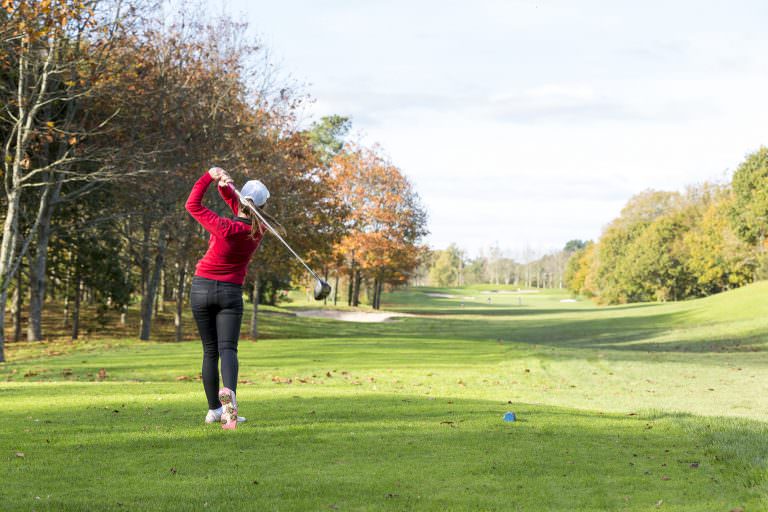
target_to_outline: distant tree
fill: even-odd
[[[344,144],[344,139],[351,127],[351,122],[349,118],[337,115],[323,117],[318,121],[313,124],[307,133],[310,146],[317,154],[320,160],[324,165],[328,165],[333,158],[342,151]]]
[[[694,279],[684,264],[684,253],[681,240],[690,227],[685,211],[672,211],[658,217],[645,228],[629,246],[626,253],[626,274],[621,281],[624,287],[622,292],[629,302],[660,300],[678,300],[686,297],[692,290],[691,286]]]
[[[443,287],[454,286],[459,286],[459,273],[462,265],[461,252],[455,244],[451,244],[448,249],[440,251],[435,251],[438,255],[429,272],[430,281],[432,285]]]
[[[565,245],[563,250],[568,253],[573,253],[584,248],[589,242],[577,239],[569,240]]]
[[[564,279],[567,288],[575,293],[589,297],[593,297],[597,294],[597,290],[593,289],[590,282],[593,274],[597,244],[588,241],[582,248],[573,253],[566,266]]]
[[[707,295],[747,284],[752,281],[757,263],[757,255],[754,247],[748,244],[737,236],[730,221],[729,214],[732,210],[734,197],[725,189],[716,200],[712,201],[699,222],[684,238],[684,245],[686,252],[685,264],[691,274],[696,276],[697,295]]]
[[[746,160],[739,165],[732,178],[732,185],[734,200],[729,210],[731,219],[736,233],[741,239],[750,244],[759,246],[762,253],[766,239],[768,235],[768,147],[762,147],[755,152],[747,156]]]

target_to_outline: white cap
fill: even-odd
[[[257,207],[260,207],[264,205],[270,196],[269,192],[265,185],[260,180],[249,180],[242,188],[240,192],[244,198],[250,198]]]

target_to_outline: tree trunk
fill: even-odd
[[[66,328],[69,324],[70,295],[71,275],[73,261],[73,257],[70,252],[69,264],[67,266],[64,284],[64,305],[63,326]]]
[[[182,341],[183,332],[182,329],[183,325],[182,321],[183,319],[182,312],[183,314],[184,294],[184,288],[186,276],[187,262],[185,259],[179,267],[179,273],[176,290],[176,308],[174,320],[175,326],[175,338],[177,342]]]
[[[378,297],[379,277],[374,277],[373,291],[372,306],[374,310],[378,310],[378,305],[377,301]]]
[[[23,281],[22,268],[20,267],[17,272],[17,283],[12,300],[13,304],[14,304],[12,313],[14,318],[14,330],[13,339],[16,343],[21,340],[21,330],[22,332],[21,323],[22,317],[21,313],[23,305],[23,291],[22,287]]]
[[[355,275],[355,266],[354,253],[353,251],[351,262],[349,279],[348,286],[348,306],[352,306],[353,304],[354,289]]]
[[[55,203],[59,197],[62,185],[61,179],[45,186],[39,202],[39,222],[36,233],[36,250],[30,262],[29,276],[30,290],[29,314],[27,334],[27,341],[40,341],[42,337],[42,311],[45,294],[48,248],[50,240],[52,215],[55,208]],[[49,176],[49,180],[53,178]]]
[[[356,270],[354,276],[353,296],[352,299],[352,306],[356,307],[359,306],[359,300],[360,288],[362,277],[359,271],[360,270]]]
[[[167,248],[166,226],[162,223],[158,235],[158,245],[154,265],[150,279],[146,286],[142,304],[140,335],[140,339],[145,341],[149,340],[151,328],[152,316],[154,302],[160,279],[160,273],[163,266],[166,246]]]
[[[75,290],[72,323],[72,339],[74,340],[78,339],[79,331],[80,309],[82,290],[82,281],[79,270],[76,271],[75,285],[74,292]]]
[[[161,268],[160,277],[159,290],[157,296],[155,308],[155,317],[157,317],[159,313],[165,313],[164,302],[164,296],[166,291],[165,280],[165,270]]]
[[[257,317],[259,302],[259,278],[258,274],[255,275],[252,293],[253,301],[252,299],[253,308],[251,321],[250,326],[250,336],[254,339],[258,339],[258,315]]]
[[[337,304],[338,287],[339,283],[339,278],[338,271],[336,271],[335,276],[335,283],[333,291],[334,292],[333,299],[333,305],[336,306]]]
[[[380,279],[378,289],[376,302],[377,306],[376,310],[381,309],[381,297],[383,290],[383,279]]]
[[[7,301],[9,285],[13,275],[14,256],[18,238],[18,224],[20,197],[20,189],[14,187],[7,195],[7,209],[3,227],[3,232],[2,241],[0,241],[0,363],[5,361],[4,353],[5,333],[5,305]]]

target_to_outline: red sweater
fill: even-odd
[[[207,171],[194,185],[185,206],[188,212],[210,233],[209,247],[202,259],[197,263],[195,275],[214,280],[242,284],[252,255],[259,246],[263,235],[257,234],[257,239],[251,238],[251,224],[248,220],[238,217],[232,219],[221,217],[202,205],[202,199],[212,180]],[[228,187],[217,187],[221,196],[230,207],[234,214],[237,215],[239,202],[233,191]]]

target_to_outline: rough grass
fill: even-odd
[[[377,324],[357,324],[273,314],[308,305],[301,299],[262,317],[262,340],[241,340],[240,410],[250,420],[233,433],[202,424],[206,406],[199,378],[199,343],[137,342],[128,337],[97,337],[82,342],[8,345],[11,362],[0,366],[0,394],[8,412],[0,417],[1,503],[10,510],[214,510],[233,506],[247,510],[762,510],[768,507],[768,397],[766,382],[768,319],[767,282],[691,302],[598,308],[587,302],[563,303],[569,296],[556,290],[531,294],[492,293],[490,287],[458,290],[415,289],[385,296],[385,308],[425,315]],[[517,423],[502,422],[505,411],[517,412]],[[424,291],[453,294],[453,298],[428,297]]]

